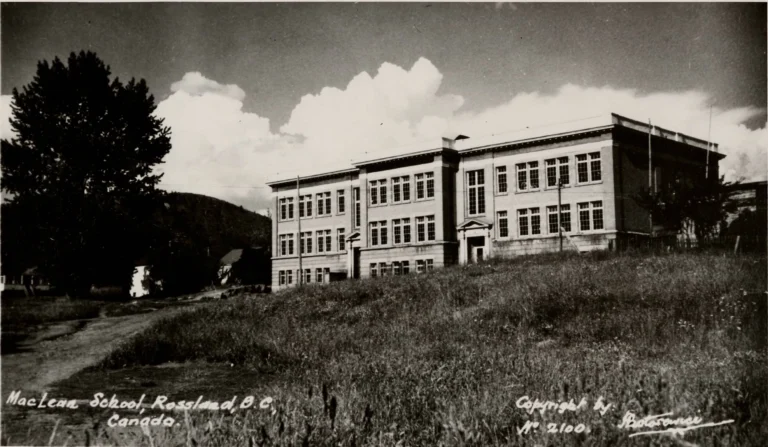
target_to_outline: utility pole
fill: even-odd
[[[562,252],[563,250],[563,235],[561,218],[562,214],[561,209],[561,192],[563,185],[562,178],[558,178],[558,202],[557,217],[559,236],[559,251]]]
[[[303,236],[301,229],[301,211],[303,207],[301,203],[302,199],[300,192],[300,180],[297,174],[296,184],[297,192],[297,221],[298,241],[297,247],[298,251],[299,273],[298,284],[301,288],[302,284],[303,286],[304,274],[302,262]]]
[[[648,178],[649,194],[653,194],[652,156],[652,133],[653,127],[649,118],[648,148]],[[652,233],[653,235],[653,223],[652,210],[649,209],[649,246],[650,248]]]

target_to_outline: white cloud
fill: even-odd
[[[241,88],[234,84],[224,85],[205,77],[199,72],[188,72],[183,76],[182,80],[176,82],[171,85],[171,92],[185,92],[194,96],[199,96],[208,93],[228,97],[241,102],[245,97],[245,93]]]
[[[15,136],[15,132],[13,130],[9,121],[12,112],[11,105],[12,99],[12,95],[0,95],[0,138],[5,139],[11,139]]]

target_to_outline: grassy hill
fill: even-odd
[[[173,429],[151,429],[155,443],[198,445],[645,445],[762,445],[768,435],[766,397],[768,378],[763,330],[765,313],[766,257],[695,254],[672,254],[651,257],[598,253],[580,256],[537,256],[411,275],[307,286],[270,295],[210,303],[158,324],[125,343],[94,370],[82,372],[54,390],[61,395],[92,395],[92,389],[106,389],[136,400],[142,393],[167,394],[174,399],[243,399],[248,395],[273,398],[272,405],[229,413],[193,411]],[[620,425],[630,415],[641,417],[671,412],[671,418],[700,417],[702,423],[726,423],[689,431],[683,438],[664,434],[628,437],[644,430]],[[578,403],[587,402],[576,410],[530,411],[523,407],[534,400]],[[90,439],[119,440],[112,428]],[[142,444],[145,434],[135,427],[133,438]],[[603,415],[594,408],[599,400],[608,408]]]

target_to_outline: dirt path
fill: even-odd
[[[185,311],[191,306],[165,308],[153,312],[116,317],[99,318],[86,321],[84,325],[82,321],[64,322],[47,327],[45,331],[22,345],[19,352],[10,353],[2,356],[2,391],[4,397],[13,390],[44,391],[52,383],[65,379],[85,368],[95,364],[104,358],[122,342],[145,329],[154,322],[161,318]]]

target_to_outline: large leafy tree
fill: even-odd
[[[41,267],[55,285],[70,293],[82,293],[94,284],[128,285],[134,260],[146,247],[146,223],[160,193],[156,188],[161,176],[152,171],[170,150],[170,130],[153,113],[156,106],[144,80],[123,83],[118,79],[110,79],[110,68],[92,52],[71,53],[66,64],[56,57],[50,64],[46,61],[39,62],[33,80],[20,91],[13,89],[11,125],[15,132],[13,139],[2,141],[2,189],[13,196],[11,206],[24,217],[24,223],[35,236],[34,243],[42,256]]]

